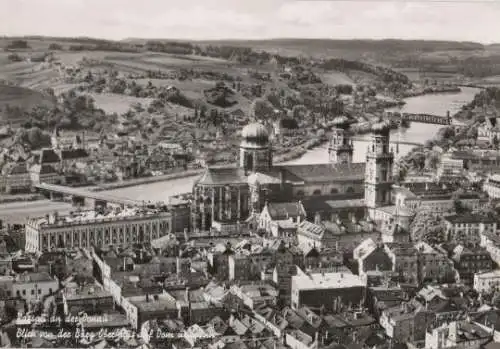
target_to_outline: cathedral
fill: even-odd
[[[350,125],[356,121],[344,116],[340,116],[334,119],[333,135],[329,147],[329,162],[324,164],[298,165],[273,165],[273,153],[268,131],[264,125],[259,123],[252,123],[242,129],[238,166],[208,168],[195,183],[193,188],[192,225],[193,230],[205,231],[212,228],[230,231],[244,224],[251,224],[252,220],[259,214],[267,202],[294,202],[321,198],[335,202],[335,207],[349,211],[353,210],[353,202],[357,202],[356,206],[363,208],[367,218],[375,222],[406,227],[409,223],[409,216],[392,204],[392,194],[394,153],[389,149],[390,135],[390,123],[382,121],[372,126],[372,139],[367,151],[365,163],[353,163],[353,143],[351,138]]]

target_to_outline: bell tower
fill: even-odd
[[[239,158],[240,166],[246,172],[267,172],[272,166],[272,150],[269,138],[269,134],[265,126],[259,123],[254,123],[246,126],[242,131],[242,140],[240,144],[240,154]]]
[[[332,136],[330,140],[329,147],[329,162],[336,164],[348,164],[352,163],[353,155],[353,143],[351,138],[350,127],[353,121],[344,116],[339,116],[334,119],[333,122],[334,127]]]
[[[393,182],[393,175],[394,153],[389,149],[390,135],[390,122],[386,121],[382,121],[372,125],[372,138],[367,153],[365,175],[365,203],[368,209],[371,218],[375,220],[375,209],[382,206],[387,206],[391,204],[391,193]]]

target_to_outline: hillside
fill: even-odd
[[[0,85],[0,108],[2,111],[7,107],[17,107],[23,110],[29,110],[36,106],[44,105],[49,106],[54,105],[54,101],[49,97],[39,92],[29,89],[21,87],[16,86]],[[0,117],[3,118],[4,113],[0,112]],[[2,119],[1,119],[1,121],[7,121]]]

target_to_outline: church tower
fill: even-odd
[[[244,169],[247,172],[268,172],[272,166],[272,150],[270,144],[268,129],[262,123],[253,123],[244,127],[242,131],[242,140],[240,146],[240,155],[239,162],[240,168]]]
[[[391,204],[391,193],[393,182],[393,174],[392,174],[394,159],[394,153],[389,149],[390,135],[390,121],[380,121],[372,126],[372,139],[367,152],[365,180],[365,203],[369,211],[369,214],[372,219],[375,219],[375,209],[382,206],[386,206]]]
[[[353,122],[351,119],[345,116],[339,116],[334,119],[333,122],[334,127],[332,137],[331,136],[328,152],[329,150],[329,162],[336,164],[348,164],[352,163],[353,155],[353,143],[351,137],[350,130],[350,126]]]

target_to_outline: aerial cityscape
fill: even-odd
[[[250,3],[209,0],[205,3],[146,0],[132,4],[119,1],[5,0],[8,11],[0,15],[0,182],[0,348],[176,349],[500,349],[500,39],[494,31],[500,12],[497,3],[461,1],[261,1]],[[475,17],[475,28],[464,23]]]

